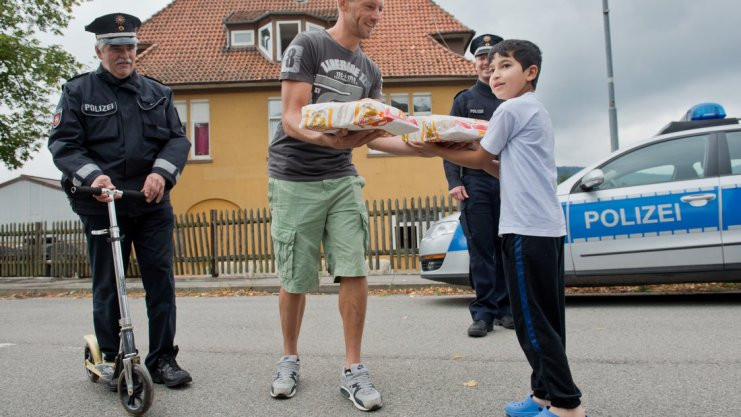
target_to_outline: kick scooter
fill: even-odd
[[[88,378],[93,382],[100,380],[116,386],[120,401],[123,406],[128,413],[136,416],[144,414],[150,407],[153,401],[154,392],[152,379],[148,370],[141,362],[138,352],[135,346],[133,328],[128,301],[121,245],[122,238],[118,227],[114,199],[107,203],[110,225],[109,229],[95,230],[91,231],[93,235],[107,235],[112,248],[120,314],[120,346],[113,365],[104,361],[95,335],[85,335],[84,361]],[[90,187],[72,187],[71,194],[82,195],[104,196],[144,199],[143,192]]]

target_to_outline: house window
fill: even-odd
[[[210,134],[209,111],[209,102],[206,100],[192,100],[190,107],[190,118],[191,136],[192,145],[191,150],[193,159],[211,159],[210,148]]]
[[[282,102],[280,97],[269,97],[268,100],[269,129],[268,143],[270,144],[275,139],[275,135],[278,129],[278,127],[281,121],[282,111]]]
[[[235,30],[231,32],[231,46],[253,46],[255,42],[254,37],[254,30]]]
[[[273,46],[272,38],[273,40],[272,29],[272,25],[273,24],[269,23],[259,29],[259,47],[268,57],[272,59],[273,55]]]
[[[307,22],[306,25],[306,30],[309,31],[321,31],[325,29],[324,27],[313,23]]]
[[[300,31],[300,21],[284,21],[280,22],[277,22],[278,40],[278,52],[277,59],[279,62],[282,58],[283,51],[288,48],[291,42]]]
[[[390,97],[391,101],[390,105],[407,113],[409,112],[409,95],[405,93],[403,94],[391,94]]]
[[[185,131],[187,124],[187,105],[186,101],[174,101],[173,104],[176,110],[182,126]]]
[[[413,93],[413,114],[419,116],[427,116],[432,114],[431,107],[431,93]]]

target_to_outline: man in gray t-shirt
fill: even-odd
[[[316,290],[319,284],[318,269],[320,244],[324,249],[328,271],[340,285],[339,308],[343,323],[346,359],[340,379],[341,393],[361,410],[368,411],[382,407],[381,396],[372,383],[367,368],[359,361],[367,301],[367,268],[365,259],[368,243],[368,215],[362,196],[363,179],[359,177],[352,161],[352,149],[366,145],[374,149],[396,154],[420,155],[420,151],[408,145],[397,137],[385,137],[383,131],[375,130],[351,132],[343,130],[331,135],[299,128],[302,106],[311,103],[344,102],[381,97],[382,81],[380,70],[361,50],[360,41],[368,38],[380,19],[384,0],[338,0],[339,14],[337,24],[325,31],[304,32],[298,35],[284,53],[281,71],[282,119],[269,150],[269,199],[272,218],[271,231],[278,275],[281,281],[279,301],[284,356],[279,360],[270,395],[276,398],[289,398],[295,394],[299,379],[300,362],[297,343],[305,305],[305,293]]]

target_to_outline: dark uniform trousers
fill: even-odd
[[[131,250],[133,244],[140,269],[143,285],[145,289],[149,328],[149,350],[145,363],[151,370],[160,356],[172,353],[176,326],[176,312],[174,276],[170,260],[173,256],[172,236],[174,225],[174,219],[171,210],[160,210],[136,217],[118,216],[120,232],[123,237],[121,242],[124,268],[128,269]],[[108,216],[94,215],[80,215],[86,232],[93,279],[93,294],[94,325],[97,338],[102,353],[108,358],[114,358],[119,349],[120,335],[120,310],[118,300],[112,250],[107,235],[92,236],[91,230],[107,229],[109,225]]]
[[[565,408],[576,408],[580,403],[581,393],[572,378],[565,351],[566,338],[565,327],[564,257],[564,237],[542,237],[507,234],[502,237],[502,256],[505,276],[514,314],[516,336],[533,370],[531,377],[531,387],[535,396],[550,400],[553,406]]]
[[[469,308],[473,320],[483,320],[490,323],[495,319],[511,315],[508,296],[500,259],[500,240],[498,233],[500,199],[499,194],[499,180],[482,171],[460,167],[448,161],[443,162],[449,189],[463,184],[469,197],[462,201],[461,224],[467,240],[470,259],[470,277],[476,296]],[[454,100],[450,114],[454,116],[489,120],[496,109],[503,102],[494,95],[487,83],[477,80],[472,87],[459,93]]]
[[[502,265],[498,260],[501,249],[501,239],[498,235],[498,228],[500,209],[499,180],[479,170],[470,170],[464,167],[461,180],[467,191],[469,197],[462,202],[461,225],[468,244],[470,259],[470,270],[471,282],[476,294],[475,298],[468,307],[473,320],[483,320],[490,324],[495,318],[511,315],[511,311],[507,288]]]

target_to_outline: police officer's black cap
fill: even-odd
[[[488,54],[490,48],[504,39],[496,35],[490,34],[484,34],[472,39],[469,50],[475,56],[483,54]]]
[[[141,24],[140,19],[132,15],[121,13],[112,13],[97,18],[85,27],[85,31],[95,33],[97,40],[101,40],[105,43],[111,45],[124,45],[137,44],[138,40],[136,36],[136,32]]]

